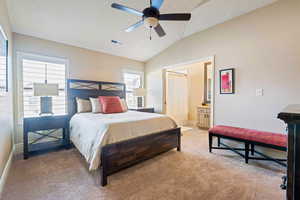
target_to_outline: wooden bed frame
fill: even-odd
[[[139,137],[124,141],[104,146],[101,151],[101,165],[100,169],[101,177],[101,185],[103,186],[107,185],[107,177],[112,174],[160,154],[175,148],[179,151],[181,150],[181,132],[180,128],[175,128],[161,132]],[[87,99],[90,97],[107,96],[118,96],[121,98],[126,98],[126,87],[124,83],[104,82],[70,79],[67,81],[68,101],[68,113],[70,118],[77,112],[76,97]]]

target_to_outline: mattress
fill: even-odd
[[[142,136],[148,135],[175,128],[177,127],[176,123],[169,117],[165,115],[154,113],[149,113],[133,111],[128,111],[123,113],[107,114],[81,113],[75,114],[70,121],[70,139],[89,164],[89,170],[96,170],[100,165],[100,161],[101,147],[105,146],[105,145],[127,140]]]

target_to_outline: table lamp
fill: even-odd
[[[52,96],[58,96],[59,94],[58,89],[59,85],[57,84],[38,83],[34,83],[34,96],[40,96],[40,115],[49,115],[49,114],[53,115],[52,108]]]

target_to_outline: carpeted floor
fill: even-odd
[[[13,164],[3,196],[3,200],[108,200],[123,199],[129,200],[172,199],[188,200],[192,199],[207,200],[280,200],[284,199],[284,193],[279,187],[281,181],[281,177],[284,173],[284,169],[276,164],[269,162],[262,162],[250,161],[250,164],[246,165],[241,157],[229,152],[215,150],[213,154],[208,154],[208,141],[206,132],[197,130],[190,130],[183,133],[182,144],[182,152],[172,151],[166,153],[145,162],[113,175],[108,178],[108,186],[103,188],[99,184],[99,172],[89,173],[84,161],[78,152],[74,149],[66,151],[55,152],[31,158],[25,161],[21,159],[16,159]]]

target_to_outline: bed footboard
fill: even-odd
[[[181,150],[181,133],[180,128],[173,129],[157,133],[136,138],[125,141],[107,145],[102,148],[101,153],[101,166],[100,170],[101,176],[101,185],[103,186],[107,185],[107,177],[112,174],[126,168],[143,161],[151,158],[157,155],[175,148],[179,151]]]

